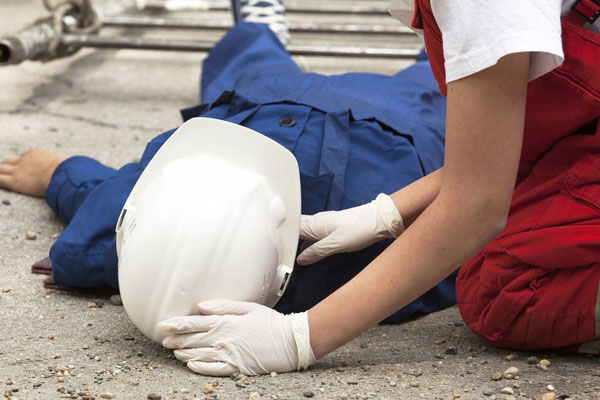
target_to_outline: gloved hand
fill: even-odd
[[[197,315],[171,318],[158,324],[158,328],[169,335],[162,341],[165,347],[175,349],[174,353],[177,358],[187,363],[187,367],[197,373],[205,375],[224,376],[237,372],[247,375],[256,375],[274,372],[286,372],[304,369],[316,362],[310,343],[310,339],[307,312],[296,314],[285,315],[262,305],[254,303],[225,300],[212,300],[199,303],[197,307],[203,315]]]
[[[302,251],[297,258],[297,262],[302,265],[312,264],[330,255],[343,252],[350,252],[363,249],[384,238],[397,238],[404,230],[402,218],[392,199],[387,194],[379,194],[376,199],[367,204],[340,211],[331,211],[321,212],[311,216],[301,215],[300,238],[314,243]]]

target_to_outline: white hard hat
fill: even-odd
[[[250,129],[224,121],[206,118],[194,118],[183,124],[161,147],[138,180],[124,206],[116,226],[119,287],[124,307],[131,320],[145,335],[160,343],[165,336],[156,327],[157,323],[174,316],[195,314],[197,302],[218,298],[255,302],[273,307],[282,295],[293,267],[299,236],[300,210],[300,183],[298,165],[293,155],[281,145]]]

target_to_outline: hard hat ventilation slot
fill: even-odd
[[[127,208],[123,208],[118,219],[116,229],[117,232],[121,232],[124,219],[125,216],[127,212]]]
[[[290,274],[291,273],[287,272],[284,275],[283,280],[282,278],[281,284],[279,288],[279,292],[283,292],[286,287]]]

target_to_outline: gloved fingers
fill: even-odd
[[[312,245],[317,242],[306,240],[305,239],[302,243],[302,245],[300,247],[300,253],[307,249],[308,247],[312,246]]]
[[[336,218],[334,216],[336,212],[328,211],[326,212],[322,212],[312,215],[301,215],[300,228],[300,239],[316,242],[328,236],[339,224],[335,222]]]
[[[201,313],[206,314],[222,316],[225,315],[245,315],[263,306],[256,303],[247,302],[231,300],[226,300],[219,299],[215,300],[208,300],[197,304],[197,308]]]
[[[210,362],[195,361],[187,363],[187,367],[194,372],[199,374],[213,376],[229,376],[238,371],[236,367],[224,362]]]
[[[298,255],[297,260],[298,264],[303,265],[309,265],[314,263],[330,255],[340,252],[341,247],[339,241],[335,235],[331,235],[326,238],[315,243],[308,247]]]
[[[214,328],[220,320],[219,316],[207,315],[194,315],[192,316],[179,316],[168,319],[157,324],[157,326],[161,331],[170,335],[175,334],[189,333],[202,332],[206,332]]]
[[[214,342],[210,333],[206,332],[207,333],[191,333],[171,335],[164,338],[162,342],[163,346],[170,349],[188,349],[202,347],[208,347],[215,343]]]
[[[196,361],[211,362],[223,362],[224,358],[220,356],[223,350],[218,350],[214,348],[210,347],[196,347],[198,348],[182,349],[178,349],[173,352],[176,358],[184,362]]]

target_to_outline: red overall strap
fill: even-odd
[[[411,26],[416,29],[422,29],[424,32],[424,40],[428,56],[434,76],[439,86],[440,91],[444,97],[447,93],[446,78],[444,62],[444,57],[441,32],[435,20],[429,1],[415,0],[415,12]]]
[[[571,9],[575,13],[584,18],[588,23],[593,24],[600,16],[600,0],[576,0]]]

